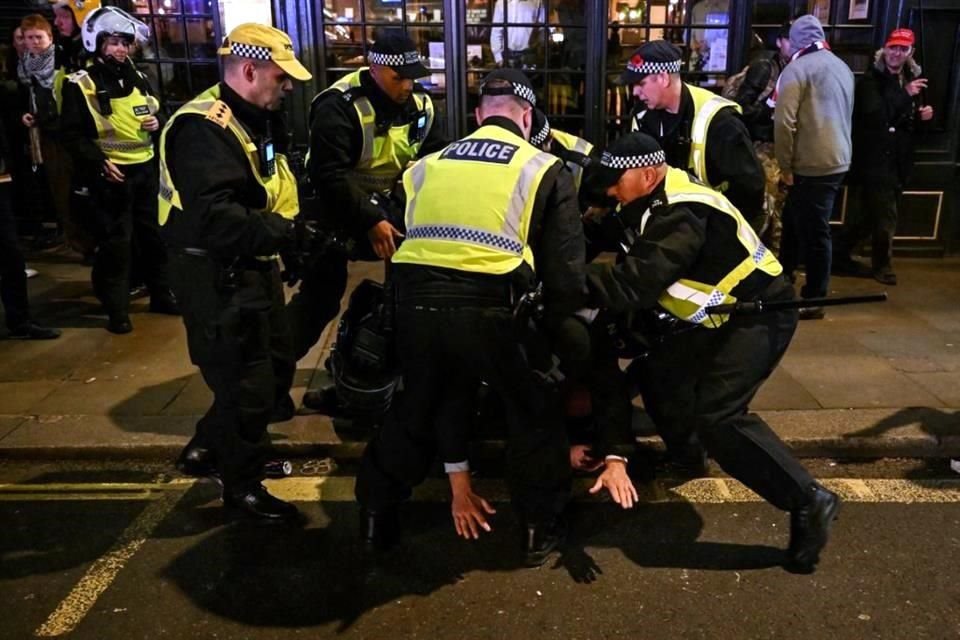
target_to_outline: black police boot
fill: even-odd
[[[303,397],[303,406],[326,415],[336,415],[342,411],[342,408],[334,386],[307,391]]]
[[[164,292],[152,293],[150,297],[149,312],[154,313],[168,315],[180,315],[180,310],[177,302],[172,292],[166,291]]]
[[[559,548],[565,542],[567,533],[565,520],[558,517],[548,523],[527,524],[525,528],[524,551],[524,563],[526,567],[533,568],[542,566],[551,554]]]
[[[360,508],[360,538],[368,550],[375,551],[383,551],[395,546],[400,540],[401,529],[398,509],[394,507],[389,507],[377,511]]]
[[[203,478],[210,477],[219,480],[219,476],[213,454],[209,449],[195,444],[191,441],[183,450],[176,461],[175,465],[178,470],[185,475],[194,477]]]
[[[111,314],[109,316],[106,328],[109,332],[122,335],[132,332],[133,327],[129,317],[127,314]]]
[[[812,571],[819,560],[819,554],[827,542],[830,530],[840,506],[840,497],[814,481],[808,489],[810,501],[802,507],[791,511],[791,523],[790,540],[787,552],[788,565],[802,571]]]
[[[294,403],[289,394],[285,394],[282,398],[278,400],[272,410],[269,420],[270,424],[289,421],[294,417],[296,411]]]
[[[300,511],[291,503],[279,499],[271,495],[261,483],[254,486],[241,489],[225,490],[223,496],[224,505],[237,509],[252,517],[265,521],[288,521],[296,519]]]
[[[10,339],[23,340],[46,340],[59,338],[61,335],[61,331],[57,329],[44,327],[29,321],[21,325],[10,331],[7,337]]]

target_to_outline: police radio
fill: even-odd
[[[262,136],[259,141],[258,148],[260,171],[261,176],[268,178],[276,174],[276,163],[274,143],[271,137],[267,136]]]
[[[411,122],[408,137],[408,142],[411,144],[421,143],[426,137],[427,131],[428,116],[426,110],[420,110],[415,115]]]
[[[112,110],[111,99],[108,92],[103,89],[98,89],[96,92],[96,96],[98,103],[99,111],[100,115],[107,117],[112,115]]]

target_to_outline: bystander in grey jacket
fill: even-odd
[[[815,16],[807,15],[797,19],[790,28],[792,60],[784,69],[779,79],[774,118],[774,132],[776,157],[782,171],[804,176],[828,176],[846,172],[849,168],[852,154],[851,127],[854,98],[854,76],[846,63],[829,51],[821,25]]]

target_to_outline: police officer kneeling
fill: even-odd
[[[295,231],[291,220],[299,211],[296,182],[284,156],[274,150],[272,135],[282,141],[280,110],[284,94],[292,90],[292,80],[309,80],[312,75],[295,59],[290,38],[280,30],[255,24],[242,24],[231,31],[218,53],[224,57],[224,81],[204,91],[173,114],[161,136],[160,219],[171,253],[171,279],[182,308],[191,359],[198,367],[214,395],[214,404],[197,426],[197,435],[182,453],[177,465],[193,474],[214,463],[224,486],[223,502],[262,519],[279,520],[296,516],[297,508],[270,495],[261,484],[269,449],[266,428],[274,405],[286,395],[295,369],[276,254],[292,247]]]
[[[691,329],[665,338],[650,354],[646,375],[673,380],[678,391],[686,389],[693,407],[684,410],[706,451],[730,474],[775,506],[792,514],[788,564],[812,570],[825,543],[840,501],[837,496],[816,482],[763,420],[747,410],[749,402],[785,353],[799,320],[795,309],[761,315],[725,317],[706,313],[705,307],[742,300],[791,300],[795,293],[782,274],[782,267],[762,243],[737,209],[722,195],[697,182],[684,171],[666,166],[663,151],[654,139],[640,132],[617,139],[603,154],[598,171],[588,177],[620,202],[620,215],[628,231],[615,264],[590,264],[586,270],[591,305],[621,314],[659,307],[683,322]]]
[[[547,317],[557,317],[578,309],[583,293],[583,238],[572,181],[559,159],[528,144],[535,95],[528,79],[518,70],[495,70],[484,80],[477,115],[478,131],[419,161],[403,175],[407,199],[405,240],[393,257],[393,277],[398,287],[397,348],[405,389],[364,453],[355,493],[363,510],[362,533],[373,546],[387,546],[398,534],[397,507],[424,478],[437,454],[444,463],[453,491],[453,514],[456,530],[467,539],[488,528],[489,505],[472,491],[462,429],[471,422],[480,381],[485,380],[505,401],[508,425],[507,481],[525,533],[526,564],[542,564],[562,538],[561,514],[569,494],[570,470],[561,413],[549,386],[542,385],[524,358],[512,317],[513,302],[539,279],[543,283]]]

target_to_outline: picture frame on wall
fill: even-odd
[[[826,24],[830,22],[830,16],[831,0],[808,0],[807,7],[809,15],[810,14],[817,18],[822,24]]]
[[[848,15],[848,20],[866,20],[869,16],[869,10],[870,0],[850,0]]]

